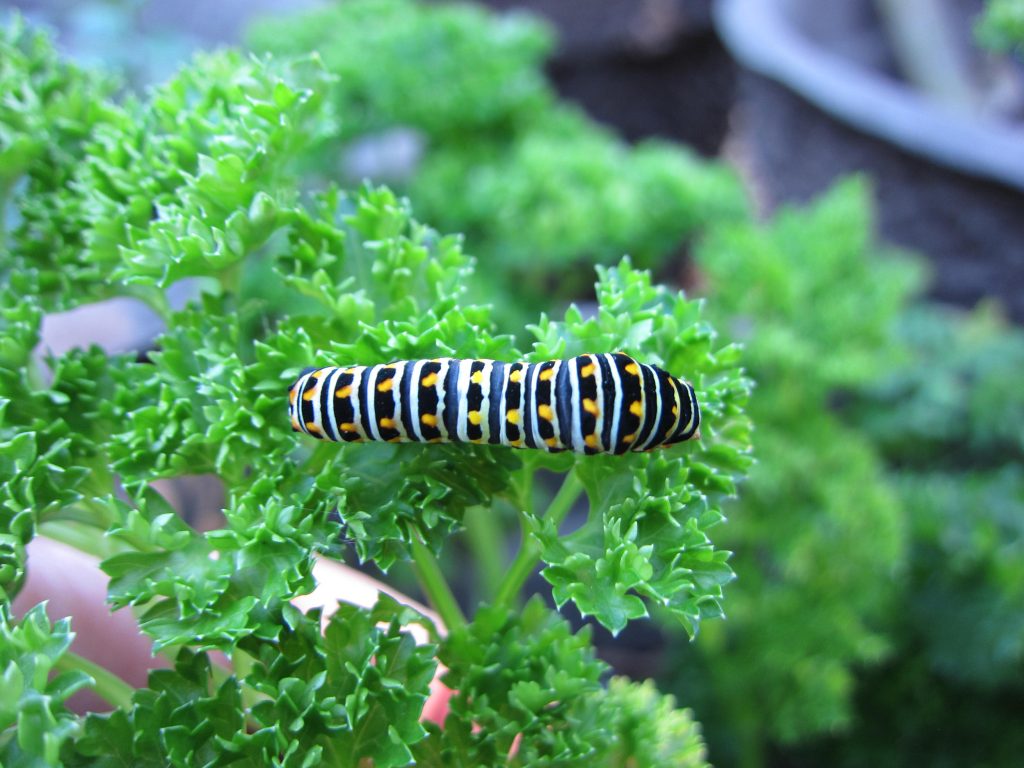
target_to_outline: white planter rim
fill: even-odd
[[[718,0],[713,9],[716,28],[733,57],[745,68],[781,84],[832,117],[855,128],[943,166],[977,177],[994,179],[1024,192],[1024,129],[1014,129],[1011,125],[961,114],[937,104],[915,90],[863,68],[823,48],[801,34],[788,19],[785,0]]]

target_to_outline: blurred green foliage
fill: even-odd
[[[903,563],[904,535],[901,507],[868,436],[844,424],[832,408],[835,391],[869,383],[900,359],[901,347],[891,338],[891,326],[919,278],[912,264],[874,250],[868,189],[853,180],[837,187],[811,207],[780,211],[771,223],[732,225],[713,231],[697,251],[713,313],[745,341],[748,363],[758,385],[750,404],[756,416],[755,453],[758,457],[740,502],[732,506],[726,537],[735,554],[736,584],[729,588],[729,622],[707,628],[699,643],[678,648],[678,689],[684,697],[692,689],[698,710],[710,712],[706,725],[715,760],[752,766],[763,762],[771,742],[790,743],[849,725],[856,669],[883,659],[890,643],[880,628],[892,605],[891,591]]]
[[[307,14],[263,20],[252,27],[248,40],[255,50],[294,55],[318,50],[328,71],[338,76],[328,98],[344,119],[336,134],[313,152],[312,167],[335,178],[345,177],[345,157],[353,139],[394,127],[412,127],[424,137],[424,157],[412,166],[404,186],[424,216],[441,226],[465,233],[468,248],[482,264],[475,289],[495,305],[496,317],[515,330],[536,313],[590,292],[590,264],[614,262],[627,253],[640,268],[658,268],[683,255],[689,239],[710,221],[744,217],[747,203],[735,176],[719,164],[698,161],[680,147],[650,140],[632,148],[555,98],[541,70],[551,46],[551,34],[535,19],[514,14],[496,18],[471,5],[418,3],[413,0],[349,0]]]
[[[1007,326],[989,306],[967,313],[946,308],[922,307],[902,315],[895,338],[912,352],[905,363],[893,367],[869,387],[860,390],[845,409],[849,418],[882,449],[905,509],[910,536],[907,568],[887,625],[894,649],[886,664],[865,675],[857,695],[855,726],[844,740],[829,740],[809,751],[814,760],[840,765],[904,765],[910,762],[932,765],[1016,765],[1024,745],[1020,714],[1024,705],[1024,488],[1024,391],[1016,384],[1024,362],[1024,332]]]
[[[863,397],[850,403],[848,410],[893,463],[905,468],[936,469],[958,472],[1016,462],[1024,458],[1024,395],[1017,378],[1024,365],[1024,341],[1019,330],[1009,327],[993,306],[982,306],[972,313],[958,313],[950,309],[923,306],[904,313],[894,331],[898,340],[913,353],[902,364],[891,369],[863,390]]]
[[[540,118],[534,126],[508,142],[491,142],[475,149],[448,145],[429,152],[410,184],[410,194],[430,211],[466,233],[467,241],[485,268],[497,270],[499,280],[518,287],[525,306],[586,295],[591,290],[587,264],[612,262],[627,252],[640,267],[661,268],[682,260],[688,239],[714,220],[742,216],[745,201],[735,178],[725,168],[698,159],[665,142],[648,141],[631,148],[576,112],[561,107]],[[508,292],[503,290],[494,301],[507,301]]]
[[[903,317],[898,336],[914,353],[914,365],[897,366],[849,405],[848,413],[880,447],[896,473],[914,534],[910,574],[911,616],[930,667],[943,676],[984,689],[1006,687],[1024,692],[1024,550],[1024,392],[1016,381],[1024,365],[1024,332],[1009,328],[991,308],[983,307],[971,314],[936,308],[921,308]],[[942,632],[927,631],[942,625]]]
[[[1008,52],[1013,51],[1019,54],[1024,53],[1024,3],[1020,0],[987,0],[984,12],[975,24],[975,33],[982,45],[992,50]]]
[[[327,71],[337,76],[329,96],[345,118],[336,137],[349,139],[396,125],[415,127],[435,141],[475,143],[488,137],[509,137],[530,126],[537,115],[553,107],[554,97],[540,68],[554,41],[548,30],[530,16],[497,17],[480,8],[465,4],[426,5],[406,0],[353,0],[329,5],[302,14],[261,19],[252,26],[247,38],[254,49],[282,54],[318,53]]]
[[[733,574],[709,536],[749,462],[748,380],[739,366],[738,348],[719,340],[700,302],[660,287],[626,260],[598,274],[596,311],[585,318],[573,307],[560,322],[541,315],[531,348],[519,350],[470,291],[473,264],[456,236],[445,236],[413,219],[410,204],[382,187],[304,189],[304,160],[336,126],[330,104],[321,101],[330,78],[315,58],[261,60],[229,51],[200,56],[144,98],[112,98],[109,84],[56,58],[46,38],[17,21],[0,32],[0,79],[13,88],[0,113],[0,156],[11,158],[0,202],[5,213],[0,256],[0,673],[0,760],[6,765],[407,765],[484,765],[504,758],[512,748],[530,765],[703,765],[704,749],[696,724],[651,687],[619,681],[606,688],[588,637],[538,601],[518,607],[525,576],[540,566],[558,594],[614,631],[658,605],[694,634],[701,619],[721,615],[722,586]],[[299,370],[310,364],[440,356],[542,359],[585,349],[621,350],[686,371],[712,421],[701,442],[614,461],[614,483],[606,459],[465,445],[316,444],[290,432],[284,392]],[[40,531],[103,556],[111,607],[135,609],[142,632],[174,662],[137,691],[68,652],[68,622],[49,623],[42,604],[17,621],[7,609],[26,579],[26,544]],[[315,555],[341,557],[344,540],[380,568],[410,562],[448,630],[443,637],[430,620],[384,596],[372,609],[343,605],[322,628],[319,612],[302,614],[288,601],[312,589]],[[43,314],[114,296],[143,300],[165,326],[146,360],[91,348],[41,360],[35,355]],[[510,506],[518,511],[522,548],[487,605],[465,618],[437,561],[474,506],[490,512]],[[153,487],[154,480],[212,473],[226,486],[225,526],[203,533],[191,528]],[[456,693],[443,730],[418,720],[439,658]],[[107,715],[72,716],[63,706],[67,694],[90,681],[117,709]],[[198,296],[181,309],[170,308],[164,290],[185,278],[196,278]],[[585,491],[587,520],[576,536],[558,536],[559,523]],[[540,471],[562,475],[563,486],[545,511]],[[265,294],[248,274],[273,274],[276,290]],[[418,646],[406,629],[423,623],[432,641]],[[210,650],[223,651],[236,666],[215,670]],[[72,674],[48,680],[47,671],[61,665]]]

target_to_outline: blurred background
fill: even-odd
[[[216,2],[5,0],[0,9],[53,27],[60,48],[79,62],[111,70],[133,91],[166,79],[196,52],[230,45],[273,56],[318,53],[334,81],[330,130],[308,152],[308,183],[388,183],[409,196],[420,219],[443,231],[459,231],[480,264],[473,291],[494,305],[504,330],[527,341],[526,324],[592,298],[593,265],[629,256],[665,282],[702,296],[718,330],[746,345],[748,367],[758,386],[752,404],[757,465],[714,542],[732,551],[738,579],[726,590],[726,621],[705,622],[695,643],[668,621],[640,622],[615,639],[595,630],[602,654],[622,672],[655,679],[703,722],[713,764],[724,766],[909,765],[1019,765],[1024,751],[1024,254],[1024,1],[1016,0],[637,0],[496,0],[476,5],[387,0],[223,0]],[[160,327],[141,307],[125,300],[46,319],[45,344],[55,351],[98,340],[114,351],[147,351]],[[201,477],[167,491],[195,525],[215,527],[221,500],[216,482]],[[468,553],[461,599],[476,603],[474,565]],[[267,296],[275,292],[272,275],[246,276]],[[171,299],[188,301],[187,283]]]

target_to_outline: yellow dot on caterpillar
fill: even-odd
[[[542,370],[539,375],[539,379],[542,381],[549,381],[553,377],[555,372],[554,367],[553,367]]]
[[[307,389],[303,394],[303,399],[306,401],[310,401],[314,399],[315,395],[315,389]]]
[[[633,434],[626,435],[622,438],[622,442],[626,444],[632,443],[636,438],[636,433],[631,433]]]
[[[320,429],[316,422],[309,421],[305,424],[307,431],[312,432],[318,432]]]
[[[422,423],[432,427],[436,427],[437,423],[437,416],[433,414],[422,414],[421,419]]]
[[[468,416],[469,422],[474,425],[480,425],[482,419],[480,411],[469,411]]]
[[[298,419],[293,417],[291,420],[292,428],[296,430],[300,430],[300,424],[298,420]]]
[[[674,416],[678,416],[679,412],[678,406],[673,406],[672,411],[672,415]]]
[[[356,424],[349,422],[344,422],[339,425],[339,430],[346,432],[357,432]]]
[[[394,378],[389,378],[377,384],[377,390],[380,392],[388,392],[393,388],[394,384]]]
[[[335,391],[335,398],[346,398],[351,396],[352,392],[352,385],[347,385]]]
[[[509,381],[513,383],[519,383],[522,378],[522,369],[518,369],[511,372],[509,376]]]
[[[420,383],[422,387],[430,387],[434,386],[438,378],[438,374],[432,372],[421,379]]]
[[[292,389],[289,393],[289,400],[290,404],[294,404],[297,399],[297,389]]]
[[[538,405],[537,412],[539,417],[549,421],[552,421],[554,418],[554,413],[550,405],[544,404]]]
[[[311,374],[314,379],[318,380],[324,376],[328,371],[321,369],[316,371]]]
[[[386,442],[393,443],[401,442],[405,439],[404,438],[400,436],[395,436],[397,437],[389,438]]]
[[[384,417],[379,419],[379,427],[382,429],[394,429],[396,424],[394,420],[390,418]]]
[[[639,376],[639,367],[635,362],[631,362],[625,366],[624,370],[628,373],[635,376]]]
[[[638,417],[642,415],[643,411],[642,405],[640,401],[635,401],[631,403],[629,409],[630,413]]]
[[[524,443],[523,439],[519,438],[521,439],[516,439],[508,442],[508,444],[513,447],[523,447]]]
[[[583,407],[585,411],[595,416],[599,415],[599,410],[596,401],[592,399],[588,398],[584,398],[582,402]]]
[[[596,434],[587,434],[584,439],[585,445],[595,449],[600,447],[598,438]]]
[[[579,369],[579,375],[582,377],[589,377],[593,375],[595,371],[596,367],[594,363],[589,363]]]
[[[559,443],[556,437],[546,438],[545,443],[550,447],[558,447]]]
[[[481,385],[483,381],[483,371],[477,371],[472,374],[471,379],[471,383]]]
[[[506,414],[506,420],[511,424],[519,424],[519,409],[509,409]]]

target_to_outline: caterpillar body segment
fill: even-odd
[[[289,389],[289,411],[293,429],[320,439],[348,442],[373,441],[400,442],[460,442],[589,454],[646,451],[699,437],[700,411],[693,387],[656,366],[640,363],[626,354],[585,354],[574,358],[533,363],[450,358],[393,362],[379,365],[307,369]]]

